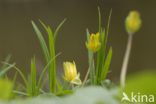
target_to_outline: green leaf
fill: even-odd
[[[19,91],[13,90],[12,92],[15,94],[17,94],[25,96],[29,96],[29,94]]]
[[[45,41],[40,31],[34,22],[32,20],[32,24],[38,38],[40,42],[44,55],[47,62],[48,62],[50,57],[48,49]]]
[[[98,7],[98,11],[99,23],[99,33],[101,33],[101,16],[100,7]]]
[[[57,27],[54,33],[54,41],[56,41],[56,38],[58,33],[60,29],[67,19],[64,19]]]
[[[13,64],[5,63],[5,62],[3,63],[11,67],[12,67],[19,73],[23,80],[27,88],[28,89],[29,89],[29,85],[27,80],[26,79],[26,78],[20,69],[18,68]]]
[[[102,32],[100,29],[102,28],[100,28],[99,29],[100,36],[101,48],[98,52],[97,56],[97,60],[96,75],[96,85],[100,85],[102,79],[101,78],[102,69],[105,69],[103,68],[104,66],[105,54],[107,46],[108,33],[109,29],[111,16],[112,11],[111,9],[110,13],[107,26],[107,30],[105,34],[105,28]],[[101,16],[100,12],[99,15],[100,16]],[[99,10],[98,10],[99,12],[101,11]],[[101,19],[101,17],[98,18]],[[99,22],[101,21],[100,19]],[[100,26],[99,24],[99,28]]]
[[[12,82],[15,84],[17,77],[17,72],[15,72],[15,74],[13,78]]]
[[[53,33],[49,26],[47,26],[40,20],[39,20],[42,25],[46,31],[48,35],[49,41],[49,51],[43,37],[41,33],[33,21],[32,20],[32,24],[35,30],[39,40],[40,40],[40,43],[42,47],[42,51],[43,50],[47,65],[48,63],[52,58],[53,60],[53,62],[52,60],[48,69],[49,83],[49,88],[51,93],[55,93],[56,91],[56,86],[57,82],[56,77],[56,68],[55,53],[55,43],[56,37],[58,33],[59,30],[62,26],[66,20],[65,18],[59,25],[56,29],[55,33],[54,31],[54,36]]]
[[[67,85],[67,81],[65,79],[63,83],[61,90],[62,88],[62,91],[66,90]]]
[[[40,20],[39,21],[46,31],[48,34],[48,29],[44,23]]]
[[[8,55],[5,60],[4,62],[8,63],[10,61],[11,57],[11,55]],[[8,65],[4,64],[3,65],[1,68],[1,70],[5,69],[7,66]]]
[[[43,77],[48,68],[51,64],[51,63],[55,58],[56,60],[56,56],[57,57],[62,53],[58,53],[55,57],[48,62],[48,63],[44,68],[41,73],[40,78],[39,76],[38,87],[38,91],[39,91],[41,84],[41,83],[43,79]]]
[[[40,21],[43,26],[45,29],[49,37],[49,46],[50,52],[48,49],[43,37],[41,33],[33,21],[32,22],[33,26],[35,30],[39,40],[40,40],[40,42],[42,49],[43,50],[46,61],[47,64],[51,59],[53,59],[55,56],[55,47],[53,34],[49,26],[47,27],[43,24],[44,23]],[[56,67],[55,58],[51,63],[51,64],[48,69],[49,81],[49,88],[51,93],[55,93],[56,89]]]
[[[50,92],[55,93],[56,91],[56,63],[55,59],[51,62],[50,71],[49,69],[50,79],[50,84],[49,82],[50,86]],[[53,59],[55,56],[55,47],[54,38],[51,30],[49,26],[48,29],[49,43],[50,55],[50,59]]]
[[[35,57],[33,57],[35,58],[31,60],[31,96],[36,96],[36,90],[37,92],[36,87],[36,70]]]
[[[5,65],[4,69],[1,69],[0,73],[0,77],[4,76],[5,73],[15,66],[15,63],[14,63],[11,65],[6,67]]]
[[[106,34],[105,43],[107,46],[107,42],[109,30],[111,18],[112,13],[112,9],[111,8],[108,20],[107,29]]]
[[[58,92],[62,91],[61,86],[61,82],[62,81],[58,80],[57,79],[56,84]]]
[[[108,54],[106,58],[104,66],[102,70],[101,77],[102,80],[105,80],[106,77],[110,66],[112,55],[112,46],[109,50]]]
[[[106,49],[105,38],[105,31],[104,29],[101,33],[100,39],[101,45],[101,49],[98,51],[97,56],[97,65],[96,70],[97,68],[96,73],[96,84],[99,85],[101,81],[101,75],[104,63]]]

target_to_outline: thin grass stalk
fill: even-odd
[[[99,71],[100,57],[100,49],[97,54],[97,60],[96,73],[96,80],[95,84],[97,85],[99,76]],[[99,22],[98,20],[99,24],[99,29],[100,39],[101,41],[101,14],[99,6],[98,8],[98,12]]]
[[[56,91],[56,64],[55,59],[51,62],[50,71],[49,69],[49,73],[50,77],[49,75],[50,79],[49,81],[50,87],[50,91],[51,93],[55,93]],[[50,59],[53,59],[55,56],[55,49],[54,38],[51,30],[49,26],[48,28],[49,42],[50,55]]]
[[[105,46],[106,46],[104,42],[105,36],[105,32],[103,29],[103,31],[100,35],[101,49],[98,51],[97,56],[97,65],[96,70],[97,68],[96,73],[96,85],[99,85],[101,81],[99,80],[101,80],[101,76],[102,68],[104,63],[105,53]]]
[[[32,95],[30,96],[36,96],[36,90],[37,92],[36,87],[36,70],[35,57],[33,57],[35,58],[31,60],[31,93]]]

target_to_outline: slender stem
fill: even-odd
[[[133,37],[132,33],[131,35],[130,33],[128,36],[128,41],[126,50],[125,55],[123,61],[121,72],[120,77],[120,84],[123,89],[125,87],[125,83],[127,70],[129,58],[131,50],[132,43]]]
[[[94,53],[93,53],[89,67],[87,73],[83,82],[82,87],[83,88],[88,78],[91,68],[91,67],[93,63],[94,57]]]

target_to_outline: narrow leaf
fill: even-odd
[[[5,60],[4,62],[8,63],[10,61],[11,55],[8,55]],[[1,67],[1,71],[2,70],[8,66],[6,64],[2,64],[4,65]]]
[[[100,7],[98,7],[98,11],[99,21],[99,33],[101,33],[101,16]]]
[[[56,41],[56,38],[58,33],[60,29],[67,19],[64,19],[58,26],[55,31],[54,34],[54,41]]]
[[[33,57],[35,58],[31,60],[31,92],[32,96],[36,96],[36,70],[35,57]]]
[[[23,80],[27,88],[29,88],[29,85],[27,80],[26,79],[26,78],[20,69],[18,68],[13,64],[5,63],[4,61],[4,64],[6,64],[11,67],[15,68],[18,73],[19,73]]]
[[[16,94],[22,95],[25,96],[29,96],[29,94],[19,91],[13,90],[13,93]]]
[[[38,38],[40,42],[44,55],[47,62],[49,61],[49,55],[50,57],[49,53],[46,43],[40,31],[34,22],[32,20],[32,24]]]
[[[58,53],[54,58],[49,61],[47,65],[46,65],[41,73],[40,78],[39,76],[38,87],[38,91],[40,89],[41,83],[43,79],[44,75],[48,68],[51,64],[52,61],[62,53]]]
[[[112,13],[112,9],[111,8],[108,20],[107,29],[106,34],[105,43],[107,46],[107,42],[109,30],[111,18]]]
[[[106,58],[104,67],[103,68],[102,73],[101,76],[102,74],[101,79],[104,80],[105,80],[106,77],[109,69],[112,57],[112,46],[109,50],[108,54]]]
[[[4,69],[3,68],[0,72],[0,77],[4,76],[5,73],[15,66],[15,63],[9,66],[5,66]]]

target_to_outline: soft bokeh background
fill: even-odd
[[[77,69],[81,72],[81,78],[83,78],[86,72],[88,67],[87,56],[87,50],[85,46],[86,36],[85,28],[89,28],[90,31],[96,33],[98,30],[98,17],[97,6],[100,6],[102,14],[102,18],[103,26],[106,26],[110,9],[112,8],[113,11],[111,21],[111,25],[109,35],[109,46],[111,45],[113,48],[113,57],[110,70],[112,70],[108,77],[112,79],[112,81],[117,82],[119,78],[123,57],[126,46],[127,40],[127,34],[125,30],[124,24],[125,18],[128,14],[130,10],[137,10],[140,12],[143,23],[141,30],[135,34],[133,44],[128,70],[128,74],[134,73],[134,72],[147,69],[156,69],[156,47],[155,49],[156,41],[156,31],[155,27],[156,21],[156,16],[155,12],[156,8],[156,1],[154,0],[146,1],[148,0],[0,0],[0,61],[4,60],[7,55],[11,53],[12,57],[11,62],[16,62],[18,67],[26,74],[28,74],[30,70],[30,59],[35,55],[37,60],[38,76],[40,71],[44,67],[45,63],[41,48],[39,42],[33,29],[31,24],[31,20],[33,20],[41,27],[37,19],[41,19],[46,25],[50,25],[53,30],[54,31],[59,23],[65,18],[67,18],[66,22],[61,29],[58,35],[56,45],[56,53],[61,52],[63,53],[57,59],[57,68],[59,76],[63,69],[62,64],[63,61],[70,61],[75,60],[77,65]],[[12,76],[15,72],[11,71],[8,76]],[[47,41],[47,36],[45,33],[44,36]]]

